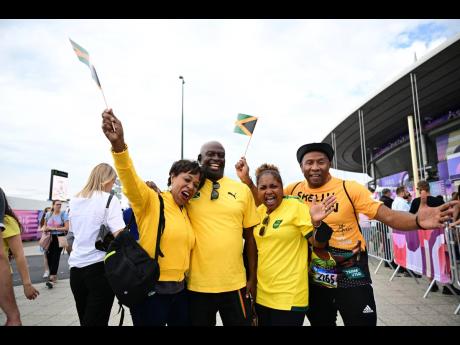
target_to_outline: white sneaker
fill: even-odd
[[[49,271],[45,271],[43,275],[43,279],[45,279],[49,277]]]

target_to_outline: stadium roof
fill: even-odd
[[[422,123],[426,120],[445,114],[450,110],[460,109],[460,35],[459,35],[441,45],[432,51],[403,72],[391,82],[386,85],[366,102],[355,110],[333,129],[336,141],[337,168],[355,172],[362,172],[361,157],[360,134],[358,116],[358,110],[363,110],[366,144],[367,149],[381,148],[393,138],[408,132],[407,116],[414,113],[410,76],[410,73],[415,73],[417,81],[420,113]],[[331,132],[322,140],[331,144]],[[370,159],[368,154],[368,164]]]

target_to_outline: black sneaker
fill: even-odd
[[[49,289],[52,289],[54,286],[52,282],[50,281],[48,281],[47,280],[46,285]]]
[[[432,286],[432,287],[430,291],[433,292],[437,292],[439,289],[436,283]]]

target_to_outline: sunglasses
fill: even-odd
[[[62,206],[62,204],[55,204],[55,206]]]
[[[213,185],[211,195],[211,200],[213,200],[218,199],[219,195],[219,193],[217,189],[221,188],[220,187],[220,184],[218,182],[214,182]]]
[[[269,215],[265,215],[267,216],[263,219],[262,224],[263,226],[260,228],[259,232],[259,236],[264,236],[266,228],[269,222]]]

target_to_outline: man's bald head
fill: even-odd
[[[220,142],[215,141],[211,141],[202,145],[200,152],[198,156],[198,160],[203,167],[205,171],[206,177],[214,181],[216,181],[223,177],[225,164],[225,150],[223,146]]]

